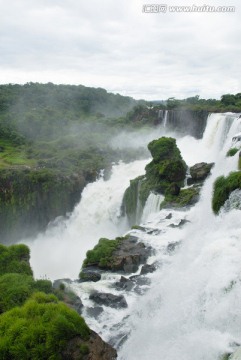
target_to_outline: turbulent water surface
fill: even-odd
[[[229,212],[223,210],[219,216],[214,216],[211,209],[212,187],[216,177],[237,169],[238,154],[229,158],[225,156],[232,143],[232,136],[241,131],[240,119],[235,114],[214,114],[209,116],[203,138],[199,140],[189,136],[177,139],[177,143],[188,166],[202,161],[215,162],[212,174],[206,181],[203,187],[199,203],[194,207],[185,211],[169,210],[158,211],[162,196],[150,195],[143,212],[142,221],[146,231],[136,230],[130,232],[156,250],[155,254],[149,259],[149,263],[157,262],[158,268],[156,272],[147,276],[150,281],[142,295],[132,292],[123,292],[128,304],[128,309],[116,310],[107,307],[97,320],[84,313],[88,324],[105,339],[118,348],[119,360],[144,360],[148,359],[179,360],[218,360],[222,354],[232,351],[235,345],[241,343],[241,238],[240,211],[233,206],[233,200],[229,198]],[[129,164],[121,164],[114,166],[110,180],[105,181],[101,178],[96,182],[87,186],[83,193],[82,200],[68,220],[57,225],[31,243],[32,263],[36,275],[46,275],[52,278],[69,277],[77,277],[85,252],[96,244],[100,237],[114,237],[128,230],[125,219],[120,219],[120,207],[123,194],[131,179],[143,173],[147,161],[137,161]],[[121,294],[111,286],[121,275],[105,273],[99,283],[75,284],[71,286],[81,297],[85,306],[93,306],[88,297],[92,289]],[[188,221],[183,227],[176,226],[184,219]]]

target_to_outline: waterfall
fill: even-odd
[[[220,360],[220,356],[233,350],[236,344],[241,344],[241,237],[240,212],[235,205],[240,197],[240,192],[231,196],[218,217],[214,215],[211,209],[212,187],[216,177],[237,169],[238,153],[233,157],[226,157],[226,153],[232,143],[232,137],[241,131],[241,120],[234,114],[210,114],[202,138],[195,138],[189,135],[178,137],[177,144],[185,161],[190,165],[203,161],[215,163],[212,173],[203,186],[199,203],[194,207],[184,211],[172,209],[160,211],[161,196],[150,194],[144,208],[142,219],[143,227],[128,231],[147,245],[154,247],[155,253],[148,261],[159,265],[155,273],[146,275],[150,281],[149,290],[142,296],[132,291],[118,291],[112,287],[114,282],[121,277],[118,273],[104,273],[101,280],[96,283],[75,283],[71,286],[81,298],[86,307],[93,307],[88,294],[93,290],[124,294],[129,308],[121,309],[106,308],[98,319],[92,317],[84,310],[84,316],[89,326],[99,333],[103,339],[118,347],[127,334],[127,339],[118,350],[118,360],[144,360],[148,359],[177,360]],[[81,200],[68,220],[62,220],[29,244],[31,248],[31,264],[37,277],[46,275],[52,279],[64,277],[76,278],[87,250],[93,248],[100,237],[114,238],[128,230],[125,220],[119,217],[123,193],[129,184],[129,180],[143,174],[147,161],[142,160],[127,164],[114,165],[111,177],[107,182],[102,178],[84,188]],[[180,226],[182,220],[186,220],[185,226]]]
[[[112,239],[123,234],[128,229],[127,220],[120,217],[120,209],[124,192],[129,185],[130,180],[144,173],[144,170],[147,160],[139,160],[128,164],[122,163],[113,166],[111,178],[107,182],[102,177],[95,182],[87,185],[82,194],[81,201],[76,207],[68,220],[61,219],[51,226],[44,234],[41,234],[34,240],[24,242],[31,247],[31,265],[34,270],[35,277],[47,277],[53,279],[68,277],[71,278],[77,278],[87,251],[95,246],[98,242],[99,238],[104,237]]]
[[[158,110],[158,119],[162,119],[163,117],[163,110]]]
[[[148,358],[168,360],[219,360],[223,354],[232,352],[236,344],[241,344],[241,310],[240,306],[241,290],[241,238],[240,211],[235,209],[228,212],[223,212],[218,216],[214,216],[211,210],[212,186],[216,177],[220,175],[226,175],[231,171],[237,169],[237,157],[227,159],[225,155],[231,144],[233,135],[240,131],[240,119],[231,114],[214,114],[209,117],[207,126],[202,141],[202,146],[209,149],[210,159],[215,159],[216,164],[209,179],[205,182],[202,192],[200,202],[193,208],[185,213],[185,217],[191,222],[182,229],[173,231],[165,227],[165,232],[157,236],[152,236],[152,245],[157,243],[157,259],[161,260],[165,256],[165,243],[170,242],[181,241],[181,245],[156,272],[152,277],[152,282],[149,292],[140,299],[129,319],[131,334],[119,353],[118,359],[144,360]],[[160,212],[156,217],[163,219]],[[171,212],[175,217],[175,209]],[[166,226],[162,221],[162,227]]]
[[[163,122],[163,127],[166,128],[167,127],[168,115],[168,110],[165,110]]]
[[[164,200],[164,196],[159,194],[155,194],[152,192],[151,192],[147,199],[147,200],[144,207],[142,216],[141,221],[142,222],[146,222],[148,219],[149,215],[156,213],[160,211],[160,205],[163,200]]]

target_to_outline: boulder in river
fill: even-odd
[[[214,163],[210,163],[202,162],[200,163],[198,163],[191,167],[190,168],[190,172],[191,178],[188,179],[188,184],[193,184],[191,183],[197,182],[204,181],[210,173],[211,170],[214,165]]]
[[[89,296],[89,299],[100,305],[103,305],[114,308],[125,308],[128,306],[126,301],[123,295],[116,295],[109,293],[104,293],[96,291]]]

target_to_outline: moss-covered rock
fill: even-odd
[[[189,206],[193,205],[198,201],[199,197],[199,188],[195,187],[189,187],[191,188],[181,189],[178,195],[173,195],[169,193],[167,193],[164,200],[161,204],[160,207],[161,209],[166,208],[177,208]]]
[[[178,189],[184,185],[184,181],[186,174],[187,167],[176,144],[176,140],[173,138],[163,137],[157,140],[154,140],[148,144],[148,148],[152,155],[153,159],[145,168],[146,174],[131,181],[129,187],[126,191],[123,198],[123,206],[124,212],[128,217],[130,225],[138,224],[140,208],[141,206],[143,208],[148,197],[151,192],[162,194],[174,193],[178,195],[179,191]]]
[[[151,249],[145,246],[142,242],[138,242],[136,237],[129,235],[113,240],[104,239],[100,239],[98,244],[91,250],[87,252],[86,258],[83,263],[83,268],[91,266],[95,266],[96,268],[114,271],[123,271],[127,273],[136,272],[138,269],[139,265],[145,263],[148,257],[151,253]],[[82,270],[80,273],[80,279],[81,279],[83,272]]]
[[[215,214],[217,214],[222,206],[223,206],[226,200],[228,199],[231,192],[237,189],[241,189],[241,171],[236,171],[238,172],[234,172],[230,173],[227,177],[222,176],[216,179],[215,183],[214,184],[214,188],[212,202],[212,207]]]
[[[97,266],[101,268],[110,268],[113,260],[112,256],[113,252],[117,249],[118,245],[122,242],[124,238],[120,237],[121,238],[117,238],[114,240],[110,240],[105,238],[101,238],[96,246],[91,250],[87,251],[86,256],[86,258],[83,263],[83,267],[92,266]],[[80,277],[81,279],[82,272],[80,273]]]
[[[231,157],[235,155],[239,150],[238,148],[230,148],[227,152],[226,156],[229,157]]]

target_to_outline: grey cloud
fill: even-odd
[[[233,4],[237,6],[236,12],[231,14],[153,14],[142,14],[143,1],[135,0],[129,2],[125,0],[103,0],[101,3],[95,0],[77,2],[73,0],[17,0],[12,0],[11,5],[1,0],[0,31],[0,78],[2,82],[51,81],[58,83],[81,83],[88,86],[104,87],[108,90],[140,98],[159,99],[171,96],[182,97],[196,95],[197,89],[203,97],[219,97],[222,93],[233,92],[240,87],[241,72],[238,61],[241,51],[238,0],[234,0]],[[212,4],[227,5],[224,1],[212,0]],[[193,4],[188,0],[180,0],[179,5]]]

